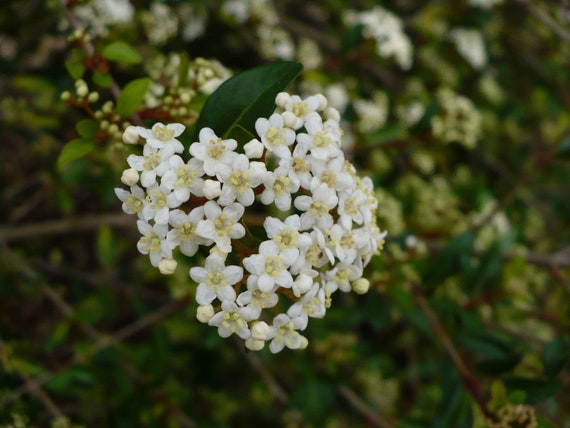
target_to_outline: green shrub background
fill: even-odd
[[[85,47],[68,38],[74,26],[62,26],[75,1],[6,1],[0,12],[0,426],[173,427],[485,427],[570,427],[570,148],[570,4],[566,2],[507,0],[487,10],[456,0],[380,2],[400,19],[413,47],[413,65],[405,70],[392,58],[379,57],[373,41],[364,37],[361,26],[343,25],[343,10],[370,10],[378,2],[329,0],[313,3],[294,0],[267,2],[279,17],[272,34],[286,33],[296,50],[292,59],[306,64],[292,91],[308,93],[341,83],[351,100],[342,114],[352,140],[349,152],[360,173],[372,177],[377,190],[379,226],[389,231],[386,246],[365,270],[372,287],[367,295],[337,293],[325,318],[308,324],[308,349],[277,353],[245,351],[242,342],[220,338],[214,329],[196,321],[189,261],[180,261],[176,275],[161,276],[135,248],[138,237],[134,218],[123,214],[113,191],[118,186],[128,150],[112,132],[100,132],[88,111],[61,100],[62,91],[74,91],[74,73],[101,95],[97,105],[114,99],[132,80],[151,77],[152,62],[184,51],[191,62],[200,57],[216,59],[234,73],[281,58],[265,51],[259,41],[260,16],[239,24],[221,12],[221,1],[160,1],[181,19],[166,41],[151,41],[144,17],[152,2],[133,0],[134,18],[87,42],[96,56],[85,55]],[[453,116],[445,107],[450,93],[470,99],[466,127],[474,127],[475,144],[441,134],[433,123]],[[458,51],[449,32],[455,28],[475,28],[482,34],[488,61],[475,70]],[[372,100],[385,107],[385,120],[375,129],[359,128],[355,100]],[[182,36],[188,4],[205,25],[203,33],[190,41]],[[415,101],[425,108],[421,120],[409,125],[399,111]],[[308,63],[318,57],[298,51],[309,39],[321,53],[316,68]],[[65,160],[60,154],[72,141],[80,141]],[[169,115],[139,117],[147,126]],[[198,112],[207,95],[201,95],[189,106]],[[108,46],[118,41],[125,44],[116,56]],[[134,120],[127,105],[123,119]],[[143,110],[134,102],[135,115]]]

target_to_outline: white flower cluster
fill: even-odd
[[[440,110],[436,116],[432,117],[431,121],[431,125],[433,136],[445,143],[451,143],[455,142],[461,144],[470,150],[475,147],[482,131],[482,115],[473,104],[471,100],[454,92],[454,91],[448,88],[440,88],[437,93],[437,99],[440,105]]]
[[[79,5],[73,8],[73,13],[75,18],[91,37],[103,36],[107,35],[111,26],[118,24],[131,22],[133,18],[135,10],[129,0],[95,0],[88,3]]]
[[[142,156],[132,154],[126,159],[130,167],[124,172],[122,180],[130,189],[115,189],[125,212],[138,216],[137,226],[142,236],[137,245],[140,252],[149,255],[151,264],[166,274],[174,272],[177,264],[173,256],[174,249],[191,258],[203,247],[206,256],[203,266],[192,267],[188,273],[196,283],[197,319],[216,327],[223,338],[237,333],[249,349],[260,350],[268,341],[271,352],[278,352],[285,347],[293,349],[304,348],[308,340],[299,333],[306,328],[309,318],[323,318],[335,291],[366,293],[369,281],[361,277],[365,266],[382,245],[385,235],[376,224],[376,202],[371,179],[358,177],[353,165],[345,159],[341,146],[342,131],[339,125],[339,112],[332,108],[326,109],[327,99],[321,95],[306,97],[281,93],[276,98],[278,110],[268,118],[258,118],[255,124],[257,136],[239,149],[235,139],[222,139],[210,128],[200,129],[199,140],[189,146],[190,159],[186,161],[179,155],[185,150],[176,138],[185,130],[182,124],[155,124],[150,130],[142,127],[128,127],[123,136],[124,142],[135,143],[141,138],[145,140]],[[262,212],[265,219],[256,221]],[[247,237],[244,223],[250,232]]]
[[[479,30],[467,28],[456,28],[450,31],[449,36],[455,44],[458,51],[471,66],[474,70],[481,70],[487,65],[487,54],[482,33]]]
[[[394,57],[402,69],[406,70],[410,69],[413,59],[413,51],[411,42],[403,30],[403,25],[401,20],[393,13],[379,6],[377,6],[370,10],[359,12],[352,10],[348,10],[344,16],[344,20],[347,25],[363,25],[363,37],[375,40],[378,53],[382,58]]]

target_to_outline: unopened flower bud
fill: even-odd
[[[177,264],[176,260],[172,259],[163,259],[159,262],[158,266],[160,273],[164,275],[170,275],[174,273],[176,269],[177,265]]]
[[[250,162],[250,169],[252,174],[263,174],[267,171],[266,164],[262,162],[252,161],[254,162]]]
[[[79,85],[76,90],[77,96],[81,98],[85,97],[88,93],[88,89],[87,85]]]
[[[272,331],[271,327],[265,322],[263,321],[259,321],[254,323],[254,324],[251,328],[251,337],[254,339],[263,340],[267,340],[270,336]]]
[[[325,117],[330,120],[339,121],[340,119],[340,115],[339,111],[335,108],[334,107],[330,107],[326,109],[324,113]]]
[[[244,145],[244,149],[246,156],[250,159],[256,158],[260,158],[263,154],[264,148],[263,144],[258,140],[257,139],[253,139]]]
[[[202,323],[206,323],[211,319],[214,314],[214,310],[213,306],[210,304],[208,305],[202,305],[198,306],[196,314],[196,318]]]
[[[139,139],[139,134],[136,126],[131,126],[127,127],[123,133],[122,138],[123,141],[127,144],[137,144]]]
[[[71,99],[71,93],[68,91],[63,91],[60,97],[62,101],[67,101]]]
[[[294,128],[296,123],[298,122],[298,118],[295,115],[295,114],[289,111],[286,111],[282,113],[283,122],[285,127],[292,128]]]
[[[295,280],[292,287],[293,293],[298,297],[304,294],[309,291],[313,284],[313,279],[309,275],[303,274],[299,274]]]
[[[282,92],[278,94],[275,101],[276,105],[280,107],[285,108],[286,104],[290,101],[290,94],[289,94],[285,92]]]
[[[90,103],[94,103],[98,101],[99,99],[99,93],[94,91],[88,94],[88,100]]]
[[[360,278],[356,280],[351,284],[353,289],[355,293],[360,294],[364,294],[368,292],[370,285],[370,283],[368,279],[364,278]]]
[[[139,180],[139,175],[138,171],[133,168],[129,168],[129,169],[124,170],[121,177],[121,182],[126,185],[128,186],[132,186],[136,184]]]
[[[219,181],[213,180],[206,180],[204,181],[203,190],[204,196],[208,199],[214,199],[220,196],[221,194],[221,184]]]
[[[320,93],[315,95],[315,96],[318,100],[319,104],[317,108],[318,111],[323,111],[327,106],[328,101],[327,100],[325,96],[323,94]]]
[[[251,337],[247,339],[245,341],[245,346],[249,349],[253,351],[258,351],[264,348],[265,342],[266,341],[255,339]]]

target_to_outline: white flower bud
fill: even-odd
[[[330,107],[325,110],[324,114],[326,118],[338,122],[340,119],[340,115],[339,111],[335,108],[334,107]]]
[[[311,289],[313,283],[313,279],[309,275],[303,274],[298,275],[293,284],[292,289],[296,297],[299,297],[304,294]]]
[[[263,154],[264,148],[263,144],[258,140],[254,139],[244,145],[244,150],[247,157],[251,159],[256,158],[261,158]]]
[[[290,100],[290,94],[289,94],[285,92],[280,92],[276,97],[275,101],[276,105],[282,108],[286,108],[285,107]]]
[[[214,199],[220,196],[221,192],[221,184],[219,181],[213,180],[206,180],[204,181],[203,190],[204,196],[208,199]]]
[[[320,93],[315,95],[315,96],[318,100],[319,104],[317,108],[319,112],[320,111],[323,111],[327,106],[328,102],[326,98],[323,94]]]
[[[261,162],[253,161],[254,162],[250,162],[250,169],[252,174],[263,174],[267,172],[267,169],[265,163]]]
[[[298,121],[299,120],[295,114],[289,111],[284,111],[281,115],[283,119],[284,126],[290,128],[295,128],[295,125]]]
[[[136,126],[131,126],[127,127],[123,133],[122,138],[123,141],[127,144],[137,144],[139,139],[139,134]]]
[[[249,349],[253,351],[257,351],[261,350],[264,346],[265,345],[265,341],[256,339],[249,337],[249,338],[245,340],[245,346]]]
[[[139,180],[139,175],[138,171],[133,168],[129,168],[129,169],[124,170],[121,177],[121,182],[126,185],[128,186],[132,186],[136,184]]]
[[[196,318],[202,323],[206,323],[211,319],[214,314],[214,310],[213,306],[210,304],[208,305],[202,305],[198,306],[196,314]]]
[[[163,259],[159,262],[158,266],[160,273],[164,275],[170,275],[174,273],[176,269],[177,265],[177,264],[176,260],[172,259]]]
[[[360,278],[351,283],[353,289],[355,293],[360,294],[364,294],[368,292],[370,285],[370,283],[368,279],[364,278]]]
[[[299,347],[297,349],[303,350],[307,348],[308,344],[309,343],[307,338],[305,336],[301,336],[301,343]]]
[[[251,338],[259,340],[268,340],[272,332],[271,328],[266,322],[262,321],[257,321],[251,328]]]
[[[89,91],[87,85],[79,85],[76,90],[77,96],[81,98],[83,98],[87,96]]]

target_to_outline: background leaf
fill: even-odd
[[[95,146],[93,141],[85,139],[80,138],[71,141],[65,145],[57,160],[57,164],[59,168],[74,160],[79,159],[85,156],[93,150]]]
[[[117,101],[117,113],[122,117],[128,117],[137,111],[142,104],[151,82],[150,78],[142,78],[131,81],[124,87]]]
[[[116,41],[109,44],[103,48],[102,52],[102,56],[110,61],[114,61],[127,64],[137,64],[141,62],[141,57],[137,51],[133,47],[126,43],[121,41]]]

